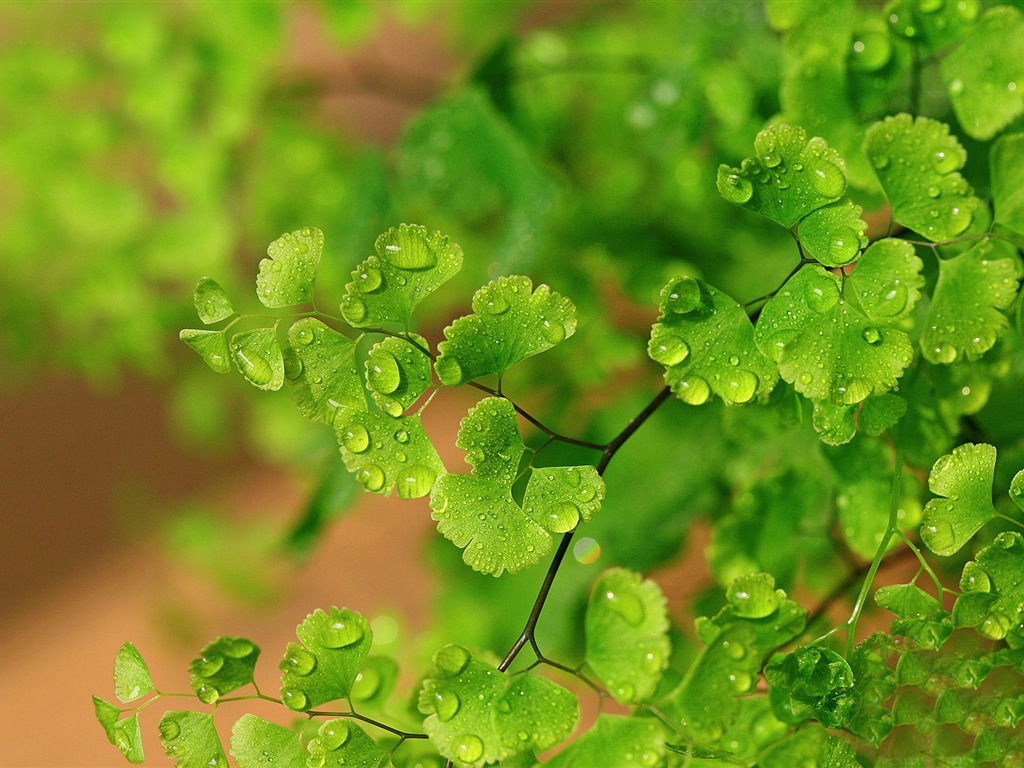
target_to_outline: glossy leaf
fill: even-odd
[[[375,242],[375,254],[356,267],[346,288],[346,293],[341,305],[342,316],[353,326],[361,328],[393,323],[407,325],[412,313],[419,304],[461,269],[463,261],[462,249],[439,232],[428,233],[426,227],[403,224],[380,235]]]
[[[530,673],[511,676],[476,658],[459,645],[447,645],[438,650],[433,656],[433,668],[424,681],[419,697],[419,710],[426,716],[422,727],[443,756],[461,765],[478,767],[510,757],[526,750],[540,752],[561,743],[570,735],[579,717],[578,702],[572,693],[544,678]]]
[[[231,356],[242,375],[255,387],[265,390],[278,390],[283,386],[285,378],[284,358],[273,328],[261,328],[238,333],[232,336],[230,343]]]
[[[953,451],[936,461],[929,476],[929,488],[931,492],[942,497],[928,502],[924,510],[920,535],[926,546],[938,555],[950,555],[960,550],[988,520],[996,515],[992,502],[992,487],[997,450],[992,445],[967,443],[956,447]]]
[[[302,644],[290,643],[279,667],[282,671],[281,698],[284,705],[295,711],[304,711],[324,703],[347,697],[372,644],[372,632],[369,624],[359,613],[333,607],[327,612],[319,609],[309,615],[297,628],[296,633]]]
[[[862,249],[867,247],[869,242],[866,235],[867,223],[861,219],[862,209],[847,198],[820,208],[810,213],[800,221],[799,230],[800,241],[807,256],[828,267],[839,267],[855,261]]]
[[[669,282],[662,290],[659,322],[653,327],[648,352],[651,358],[665,367],[665,380],[680,399],[692,405],[704,404],[713,393],[729,403],[743,403],[767,397],[779,379],[775,367],[753,344],[753,328],[747,315],[735,301],[706,283],[689,277],[679,277]]]
[[[887,658],[893,642],[889,636],[883,633],[875,633],[859,644],[850,656],[849,663],[854,679],[853,697],[854,703],[849,716],[848,729],[876,747],[890,734],[894,724],[887,703],[897,688],[893,670],[889,667]]]
[[[139,716],[134,715],[120,720],[113,727],[111,741],[121,752],[129,763],[140,764],[145,761]]]
[[[788,280],[776,296],[766,304],[758,320],[753,338],[762,352],[777,361],[780,375],[802,394],[814,400],[828,400],[839,406],[858,402],[873,394],[882,394],[892,387],[914,356],[909,338],[897,325],[916,304],[923,281],[919,274],[921,263],[910,244],[886,238],[868,247],[851,276],[844,281],[818,266],[806,266]]]
[[[353,721],[342,718],[325,721],[319,728],[317,737],[310,740],[307,746],[308,754],[306,765],[322,768],[339,768],[344,765],[354,768],[377,768],[388,754]]]
[[[964,131],[974,139],[989,140],[1024,112],[1024,13],[1005,4],[988,10],[966,36],[960,46],[942,59],[941,68],[953,108]]]
[[[663,758],[665,751],[665,734],[658,722],[651,718],[626,717],[609,714],[599,714],[593,727],[544,764],[550,768],[626,768],[630,766],[657,766]]]
[[[521,276],[499,278],[478,290],[472,300],[473,314],[459,318],[444,330],[445,340],[438,345],[439,356],[434,364],[438,377],[446,386],[455,386],[489,374],[500,374],[516,363],[551,348],[574,333],[576,326],[576,308],[570,300],[541,285],[534,290],[531,279]]]
[[[784,124],[769,127],[759,133],[754,141],[755,155],[744,160],[740,168],[719,165],[717,180],[718,189],[724,200],[765,216],[788,229],[811,212],[841,198],[846,190],[846,166],[839,154],[820,137],[808,138],[804,128]]]
[[[228,768],[228,762],[219,738],[212,714],[188,711],[169,711],[164,714],[159,723],[159,730],[165,754],[172,760],[177,768]]]
[[[188,329],[179,331],[179,338],[192,349],[196,351],[213,370],[219,373],[227,373],[231,371],[231,358],[225,331],[219,331]]]
[[[399,417],[428,390],[431,384],[431,360],[424,350],[429,348],[426,340],[415,334],[410,334],[408,339],[389,337],[374,345],[370,350],[366,364],[367,384],[372,398],[380,408],[393,417]]]
[[[769,685],[769,693],[775,715],[785,722],[798,725],[812,717],[831,729],[845,726],[855,702],[853,691],[854,677],[849,665],[842,656],[825,648],[810,646],[801,646],[792,652],[775,656],[765,669],[765,676]]]
[[[937,613],[941,610],[941,604],[938,599],[925,592],[914,584],[885,585],[876,591],[874,599],[878,605],[889,610],[901,618],[926,618]]]
[[[247,639],[235,637],[222,637],[204,647],[199,658],[193,660],[188,667],[192,687],[201,701],[208,704],[215,703],[221,696],[253,682],[254,670],[261,650]]]
[[[366,406],[365,392],[355,364],[356,343],[314,318],[302,318],[292,325],[288,332],[289,354],[285,371],[289,382],[294,385],[293,396],[301,412],[308,418],[332,424],[340,406],[364,410]]]
[[[129,702],[139,698],[150,692],[154,688],[148,667],[136,647],[130,642],[126,642],[119,650],[115,659],[114,668],[114,685],[116,698],[122,702]]]
[[[865,143],[866,150],[891,204],[895,221],[934,241],[949,239],[962,234],[984,213],[984,204],[959,172],[966,162],[966,152],[944,123],[925,117],[912,118],[909,114],[900,114],[875,124],[867,131]]]
[[[671,649],[667,634],[669,627],[665,597],[655,582],[642,580],[640,575],[623,569],[612,569],[604,572],[595,584],[588,602],[585,619],[586,661],[597,674],[615,699],[622,703],[646,701],[651,697],[667,665]]]
[[[435,481],[445,470],[435,448],[424,430],[419,416],[406,416],[394,418],[383,413],[340,407],[334,426],[346,467],[355,475],[366,491],[388,496],[394,487],[400,499],[420,498],[430,493]]]
[[[205,324],[211,324],[227,319],[235,314],[235,310],[229,297],[222,287],[210,277],[203,277],[199,281],[194,291],[194,304],[200,319]]]
[[[813,765],[819,768],[860,768],[860,764],[856,758],[854,749],[843,739],[831,734],[819,727],[804,727],[794,732],[767,751],[758,763],[759,768],[791,768],[795,766]]]
[[[477,478],[491,480],[505,486],[511,486],[516,478],[521,458],[525,448],[518,426],[513,404],[505,398],[487,398],[473,407],[461,422],[456,444],[461,449],[467,452],[465,460],[472,468],[472,474]]]
[[[990,153],[990,170],[993,204],[995,212],[995,223],[1004,225],[1020,235],[1024,235],[1024,185],[1019,184],[1024,172],[1024,133],[1006,134],[993,144]]]
[[[813,426],[821,441],[827,445],[834,446],[842,445],[850,442],[856,434],[855,417],[855,405],[835,405],[827,401],[819,401],[814,403],[812,415]]]
[[[286,233],[270,244],[267,251],[270,258],[261,260],[257,280],[257,294],[260,301],[269,308],[280,308],[311,301],[312,291],[323,246],[323,233],[318,229],[306,227],[291,233]]]
[[[111,744],[115,744],[114,730],[119,718],[121,711],[119,708],[101,698],[94,695],[93,700],[95,716],[102,727],[107,737]]]
[[[269,722],[251,714],[245,714],[233,725],[230,740],[230,750],[239,768],[266,768],[270,766],[277,768],[306,768],[306,753],[301,744],[299,731]]]
[[[981,550],[973,561],[966,563],[960,583],[962,593],[954,606],[953,617],[958,626],[974,626],[982,635],[993,640],[1005,640],[1011,648],[1024,648],[1024,582],[1020,579],[1024,569],[1024,537],[1015,531],[999,533],[990,545]]]
[[[984,240],[979,242],[967,251],[955,257],[940,261],[938,278],[921,338],[921,346],[924,357],[934,364],[949,364],[960,358],[975,360],[988,351],[1009,328],[1009,322],[1005,314],[1016,298],[1020,271],[1016,259],[1016,250],[1005,242]]]

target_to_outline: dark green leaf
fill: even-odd
[[[214,703],[223,695],[253,682],[254,669],[261,650],[247,639],[236,637],[221,637],[202,649],[201,656],[190,663],[189,672],[192,687],[201,701],[208,704]]]

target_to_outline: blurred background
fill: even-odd
[[[160,690],[187,690],[186,665],[202,645],[220,634],[245,634],[264,648],[263,679],[272,690],[277,656],[306,612],[337,603],[374,617],[377,640],[385,644],[439,629],[481,648],[508,646],[534,593],[533,575],[494,582],[468,574],[456,589],[438,573],[467,573],[452,546],[423,548],[433,528],[425,504],[359,496],[340,464],[333,435],[302,419],[285,393],[258,393],[236,376],[216,376],[176,339],[179,329],[197,325],[190,294],[199,276],[214,277],[245,310],[256,309],[253,282],[259,258],[280,233],[316,225],[327,239],[316,290],[324,306],[336,306],[350,272],[385,229],[405,220],[443,231],[464,247],[467,268],[421,317],[419,331],[436,341],[446,320],[465,310],[471,291],[495,275],[524,272],[574,299],[580,310],[580,333],[541,373],[527,363],[510,383],[554,427],[607,440],[660,388],[660,374],[644,353],[660,286],[677,273],[702,276],[745,302],[777,283],[792,265],[789,237],[767,222],[744,220],[714,190],[716,164],[744,157],[764,120],[778,112],[778,42],[755,3],[598,0],[341,0],[296,2],[0,3],[0,622],[0,764],[12,766],[115,765],[122,761],[93,718],[89,695],[110,696],[113,654],[131,639],[150,663]],[[686,537],[690,522],[723,496],[688,456],[726,464],[728,440],[707,443],[701,433],[719,414],[676,407],[618,461],[622,489],[606,507],[633,505],[632,480],[642,471],[653,489],[634,531],[594,528],[592,543],[609,563],[659,572],[676,614],[699,586],[679,553],[702,552],[702,533]],[[600,559],[591,550],[570,567],[548,633],[555,647],[571,647],[571,622]],[[470,396],[455,392],[426,412],[427,430],[450,446]],[[154,717],[143,725],[151,756],[157,752]],[[443,458],[452,467],[463,461],[454,447]]]

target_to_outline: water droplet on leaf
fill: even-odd
[[[385,473],[380,467],[374,464],[367,464],[358,472],[358,479],[367,490],[374,492],[380,491],[383,487],[385,482]]]
[[[383,276],[379,269],[373,266],[367,266],[365,269],[358,273],[355,279],[355,287],[358,292],[363,293],[370,293],[375,291],[380,288],[383,282]]]
[[[288,673],[290,672],[302,676],[306,676],[312,673],[316,665],[316,656],[303,648],[293,647],[287,653],[279,666],[282,672]]]
[[[820,313],[824,313],[830,310],[838,303],[840,296],[839,288],[835,281],[830,277],[822,275],[820,280],[817,280],[811,289],[806,298],[808,306],[814,311]]]
[[[442,690],[434,692],[434,706],[436,715],[441,722],[446,722],[452,719],[457,713],[461,705],[461,701],[455,692]]]
[[[691,405],[700,405],[706,402],[710,395],[710,388],[706,380],[700,377],[694,376],[677,383],[675,390],[681,399],[685,402]]]
[[[391,394],[397,390],[401,382],[401,372],[397,361],[394,356],[385,351],[372,356],[368,363],[367,372],[368,384],[377,392],[381,394]]]
[[[320,727],[319,732],[321,742],[328,751],[335,751],[345,744],[349,737],[350,733],[350,728],[347,722],[340,718],[326,722]]]
[[[839,198],[846,189],[846,175],[836,164],[826,161],[811,167],[811,185],[821,195],[828,198]]]
[[[752,186],[749,180],[744,177],[734,173],[726,175],[724,182],[719,184],[719,192],[725,200],[736,205],[743,205],[751,199],[753,190]]]
[[[882,335],[878,328],[871,326],[869,326],[863,329],[862,334],[863,339],[869,344],[874,345],[881,343],[882,339]]]
[[[449,675],[457,675],[467,666],[470,660],[470,655],[468,651],[461,647],[456,645],[448,645],[438,650],[434,656],[434,662],[438,669]]]
[[[579,508],[571,502],[566,501],[555,504],[549,509],[544,523],[546,528],[553,533],[564,533],[575,528],[579,521]]]
[[[301,690],[293,688],[285,688],[281,690],[281,698],[284,705],[293,710],[300,711],[306,708],[308,700],[306,694]]]
[[[471,763],[476,761],[482,756],[484,747],[482,740],[478,737],[472,734],[465,734],[458,738],[455,748],[455,754],[457,759],[464,762]]]
[[[639,598],[631,592],[617,592],[609,589],[605,595],[609,607],[629,624],[633,626],[639,626],[644,620],[646,613],[643,604]]]
[[[401,473],[396,484],[396,491],[399,498],[407,499],[419,498],[428,494],[433,486],[436,476],[436,471],[426,465],[418,464],[412,464]]]
[[[332,649],[342,648],[353,644],[361,640],[365,634],[361,625],[356,621],[346,619],[338,615],[330,616],[326,626],[321,628],[320,641],[324,647]]]
[[[361,299],[355,296],[347,296],[344,300],[341,306],[341,311],[344,318],[349,322],[355,324],[362,322],[365,318],[367,314],[367,307],[365,302]]]
[[[361,453],[367,450],[369,446],[370,440],[369,431],[362,425],[357,423],[348,425],[341,434],[341,441],[345,448],[353,453]]]

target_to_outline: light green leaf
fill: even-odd
[[[793,768],[793,766],[808,766],[813,765],[817,768],[860,768],[860,764],[856,758],[854,749],[849,743],[819,727],[806,727],[797,730],[764,753],[758,764],[758,768]]]
[[[215,371],[221,373],[227,373],[231,371],[230,355],[225,330],[218,331],[191,329],[184,329],[179,332],[180,339],[199,354],[206,363]]]
[[[286,653],[279,666],[282,672],[281,701],[292,710],[304,711],[324,703],[347,697],[372,644],[372,631],[368,622],[359,614],[346,609],[332,607],[328,612],[318,609],[308,616],[296,629],[297,636],[303,645],[289,643]]]
[[[598,717],[593,727],[552,758],[544,763],[549,768],[629,768],[633,766],[658,766],[665,755],[665,732],[655,719],[630,717],[601,713]]]
[[[1009,322],[1004,312],[1011,307],[1017,295],[1019,271],[1014,247],[1002,241],[983,240],[955,258],[940,260],[939,275],[921,339],[921,346],[924,357],[933,364],[951,364],[962,356],[974,361],[988,351],[1009,328]]]
[[[289,354],[285,373],[288,379],[294,386],[293,397],[302,413],[308,418],[333,425],[339,406],[365,410],[366,405],[365,392],[355,364],[355,342],[313,318],[302,318],[292,325],[288,332]]]
[[[834,446],[842,445],[850,442],[856,434],[855,417],[856,405],[835,405],[827,401],[815,401],[813,408],[812,421],[813,427],[818,434],[820,440],[827,445]]]
[[[595,584],[588,602],[585,619],[586,661],[597,674],[615,699],[622,703],[642,702],[650,698],[657,686],[668,661],[671,649],[667,634],[669,626],[665,598],[655,581],[643,581],[640,574],[617,568],[605,571]]]
[[[282,387],[285,379],[285,370],[283,353],[277,341],[274,328],[260,328],[235,334],[230,341],[231,356],[242,375],[254,386],[260,389],[277,391]]]
[[[154,688],[148,667],[136,647],[130,642],[126,642],[119,650],[116,656],[114,666],[114,685],[116,698],[122,702],[129,702],[144,696]]]
[[[393,690],[398,679],[399,670],[397,663],[393,658],[386,656],[371,656],[366,659],[352,685],[350,693],[350,700],[355,703],[366,704],[381,706]]]
[[[913,584],[885,585],[876,591],[874,598],[877,604],[904,619],[920,619],[929,617],[941,611],[941,603],[934,597]]]
[[[119,708],[101,698],[94,695],[93,698],[94,709],[96,718],[103,728],[111,744],[115,744],[114,730],[119,718],[121,711]]]
[[[370,257],[354,269],[341,305],[342,316],[354,327],[366,327],[394,323],[408,325],[411,314],[420,303],[461,269],[463,261],[462,249],[439,232],[428,233],[426,227],[403,224],[380,235],[375,242],[376,255]]]
[[[322,768],[340,768],[346,766],[353,768],[378,768],[388,753],[380,747],[355,723],[342,718],[337,718],[323,723],[318,730],[318,737],[313,739],[308,743],[307,748],[309,754],[306,765]]]
[[[431,385],[431,359],[424,350],[429,348],[425,339],[415,334],[409,334],[408,339],[389,337],[374,345],[370,350],[366,364],[367,382],[371,396],[380,408],[393,417],[401,416]]]
[[[665,380],[681,400],[693,405],[704,404],[712,393],[729,403],[746,403],[757,397],[764,399],[779,381],[775,366],[754,346],[752,325],[746,314],[736,302],[706,283],[690,277],[679,277],[669,282],[662,290],[659,322],[653,326],[648,351],[651,358],[665,367]]]
[[[999,533],[992,544],[981,550],[974,560],[965,565],[960,583],[962,593],[958,598],[953,611],[954,620],[958,626],[975,626],[981,634],[993,640],[1005,640],[1011,648],[1024,648],[1024,583],[1021,578],[1024,568],[1024,537],[1015,531]]]
[[[888,239],[875,242],[866,250],[854,272],[846,281],[816,265],[806,266],[793,276],[761,312],[753,338],[762,352],[776,360],[782,378],[807,398],[845,405],[858,402],[873,394],[882,394],[892,387],[914,356],[908,336],[896,325],[916,305],[923,280],[919,274],[922,264],[911,245],[903,241]]]
[[[230,741],[230,750],[240,768],[266,768],[269,764],[275,768],[306,768],[306,753],[301,744],[299,732],[267,721],[251,714],[244,714],[233,726]]]
[[[205,324],[212,324],[228,318],[235,314],[235,310],[229,297],[222,287],[210,277],[203,277],[199,281],[194,291],[194,304],[200,319]]]
[[[475,570],[497,576],[507,570],[514,573],[538,561],[552,547],[551,533],[564,533],[575,528],[580,520],[587,521],[600,506],[605,494],[605,485],[593,466],[532,468],[521,508],[512,497],[512,487],[524,448],[519,434],[512,403],[504,398],[494,397],[482,400],[463,420],[457,443],[468,451],[466,460],[473,468],[471,475],[445,474],[438,479],[431,495],[430,505],[440,533],[464,550],[463,560]]]
[[[818,209],[807,215],[799,224],[799,238],[806,255],[829,267],[839,267],[853,262],[869,242],[866,235],[867,223],[861,219],[862,209],[847,198]]]
[[[257,294],[260,301],[269,308],[280,308],[310,301],[323,246],[323,233],[318,229],[306,227],[291,233],[286,233],[269,245],[268,252],[270,258],[261,260],[257,280]]]
[[[176,768],[228,768],[228,762],[219,738],[212,714],[188,711],[167,711],[158,723],[162,743],[166,755],[174,761]]]
[[[936,554],[948,556],[960,550],[988,520],[997,515],[992,503],[992,487],[997,450],[992,445],[967,443],[954,448],[951,454],[944,455],[936,461],[929,476],[929,488],[932,493],[944,497],[929,501],[924,510],[920,533],[923,542]]]
[[[1024,235],[1024,186],[1019,182],[1024,175],[1024,133],[1014,133],[1005,135],[995,142],[990,151],[990,167],[992,195],[995,212],[995,223],[1004,225],[1018,234]]]
[[[769,687],[769,694],[774,713],[780,720],[796,725],[813,718],[830,728],[843,728],[855,703],[853,692],[854,678],[848,663],[838,654],[826,648],[811,646],[800,646],[791,653],[777,654],[765,668],[765,674]]]
[[[989,140],[1024,112],[1024,16],[1019,9],[1004,5],[990,9],[968,33],[961,44],[941,61],[942,74],[949,93],[953,108],[964,131],[974,139]]]
[[[408,499],[423,497],[430,493],[437,477],[445,472],[442,462],[425,431],[419,415],[394,418],[383,413],[341,407],[338,411],[334,426],[345,464],[367,491],[387,496],[395,487],[399,498]]]
[[[579,717],[579,707],[575,695],[546,679],[530,673],[511,676],[474,657],[466,650],[456,645],[447,645],[438,650],[433,656],[433,669],[424,681],[419,697],[419,709],[426,717],[423,723],[424,729],[441,754],[461,766],[480,766],[510,757],[526,750],[541,752],[562,742],[570,735]]]
[[[889,24],[894,33],[914,43],[923,44],[931,51],[937,53],[957,42],[974,26],[981,11],[979,0],[958,0],[951,2],[928,0],[899,0],[886,6],[886,11],[889,15]]]
[[[1019,508],[1024,512],[1024,468],[1014,476],[1011,482],[1009,493],[1010,497]]]
[[[857,416],[857,423],[858,429],[871,436],[879,436],[895,425],[907,413],[907,402],[900,396],[890,393],[886,393],[880,396],[867,398],[862,404]]]
[[[117,722],[114,726],[111,741],[121,752],[129,763],[140,764],[144,762],[145,758],[142,743],[141,729],[138,715],[133,715]]]
[[[754,141],[755,155],[744,160],[739,169],[720,164],[717,179],[718,190],[725,200],[764,216],[788,229],[812,211],[840,199],[847,188],[846,166],[839,154],[820,137],[808,138],[804,128],[783,124],[769,127],[759,133]]]
[[[189,671],[192,687],[201,701],[208,704],[214,703],[223,695],[253,682],[254,669],[261,650],[248,639],[236,637],[221,637],[202,649],[200,657],[190,662]]]
[[[553,292],[545,284],[533,289],[532,281],[523,275],[500,278],[479,289],[472,299],[473,314],[459,318],[443,330],[446,340],[437,345],[440,354],[434,365],[438,377],[446,386],[456,386],[488,374],[501,374],[512,365],[552,347],[574,333],[576,326],[576,308],[570,300]]]
[[[959,172],[966,162],[966,152],[944,123],[925,117],[913,118],[906,113],[886,118],[867,129],[865,149],[891,204],[895,221],[934,241],[949,239],[962,234],[985,213],[983,201],[974,196],[973,190]]]

